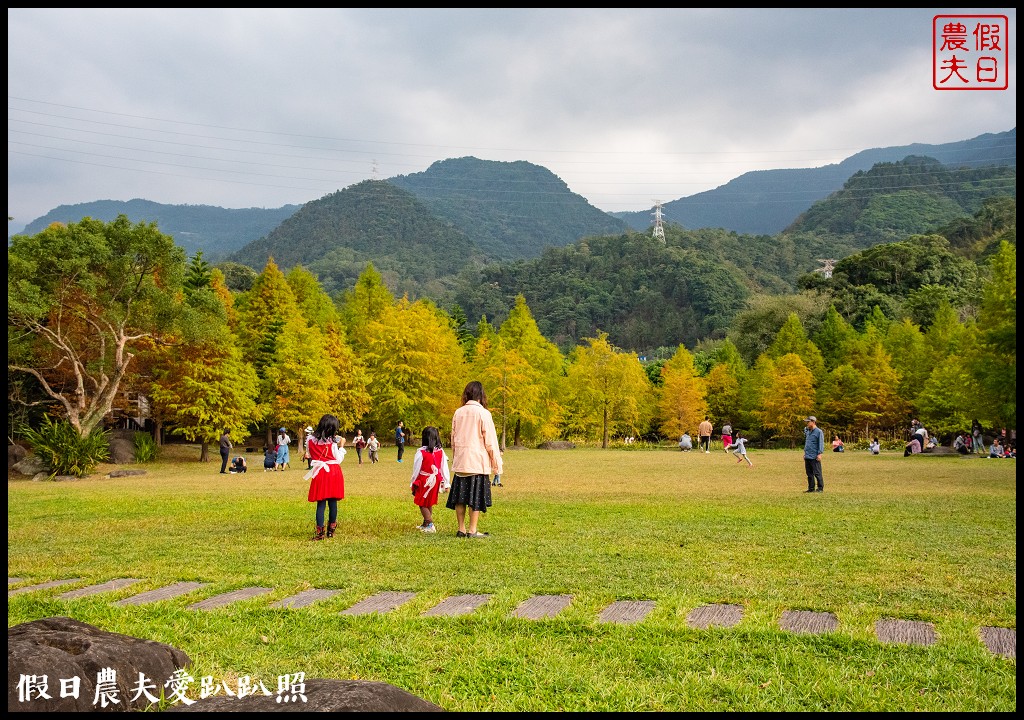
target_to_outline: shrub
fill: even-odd
[[[53,421],[48,417],[44,417],[38,429],[23,425],[22,434],[32,445],[35,453],[50,469],[52,477],[58,475],[72,475],[78,477],[83,477],[93,471],[99,463],[109,459],[109,433],[97,427],[89,435],[84,437],[66,420]]]
[[[135,460],[138,463],[147,463],[155,460],[158,453],[158,446],[152,435],[146,432],[136,432],[133,436],[133,440]]]

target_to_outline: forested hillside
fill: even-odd
[[[787,228],[786,232],[804,231],[854,237],[857,244],[865,247],[881,242],[890,242],[902,239],[909,235],[939,228],[959,217],[970,216],[977,212],[988,198],[999,196],[1016,197],[1016,167],[996,166],[977,168],[948,168],[933,158],[912,156],[898,162],[877,164],[868,171],[855,173],[844,185],[842,189],[812,207]]]
[[[562,180],[545,168],[525,161],[511,162],[486,161],[470,157],[435,162],[424,172],[390,178],[389,182],[414,194],[437,216],[445,219],[468,235],[482,252],[491,259],[519,259],[536,257],[547,247],[566,245],[587,236],[617,233],[627,229],[626,223],[594,207],[583,197],[571,191]]]
[[[70,224],[87,217],[108,222],[123,214],[133,222],[155,222],[162,232],[173,238],[190,256],[201,250],[208,260],[215,261],[225,258],[248,243],[265,235],[298,209],[299,205],[288,205],[278,208],[228,209],[204,205],[168,205],[135,198],[128,202],[108,200],[60,206],[28,224],[22,232],[29,235],[40,232],[54,222]]]
[[[372,263],[394,291],[418,297],[440,295],[462,267],[483,263],[483,255],[465,233],[435,215],[413,194],[384,181],[365,181],[305,205],[265,237],[249,244],[230,259],[261,271],[269,258],[285,269],[301,265],[315,273],[324,289],[333,294],[351,288],[368,263]]]

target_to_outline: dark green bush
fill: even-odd
[[[138,463],[147,463],[155,460],[158,453],[158,447],[155,440],[152,435],[146,432],[136,432],[133,436],[133,440],[135,460]]]
[[[83,477],[93,471],[99,463],[110,459],[109,434],[100,427],[95,428],[89,435],[84,437],[65,419],[55,421],[45,416],[38,428],[24,426],[21,433],[32,444],[35,455],[49,467],[51,476],[68,475]]]

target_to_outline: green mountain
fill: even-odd
[[[683,343],[692,348],[700,340],[721,337],[752,294],[787,295],[800,287],[830,292],[849,319],[860,322],[876,303],[894,316],[908,307],[901,293],[929,285],[944,285],[951,301],[960,301],[975,288],[976,263],[993,250],[996,239],[1015,241],[1015,167],[950,168],[931,158],[911,157],[896,163],[881,163],[852,177],[843,189],[815,205],[785,231],[774,235],[740,234],[721,229],[686,230],[672,222],[665,225],[665,244],[644,233],[586,238],[567,247],[547,249],[539,259],[497,263],[461,274],[448,302],[457,303],[471,320],[484,316],[498,325],[523,293],[543,333],[565,350],[603,330],[617,346],[643,352]],[[899,267],[901,256],[911,272],[902,284],[870,285],[870,264],[885,258],[884,275]],[[829,282],[816,272],[823,258],[837,259],[835,281]],[[933,300],[934,289],[910,302],[924,304]]]
[[[54,222],[67,223],[77,222],[86,216],[109,223],[122,213],[133,222],[154,222],[162,233],[172,236],[178,245],[184,248],[190,256],[202,249],[207,260],[218,261],[252,241],[266,234],[295,212],[299,206],[289,205],[274,209],[256,208],[232,209],[203,205],[169,205],[138,199],[126,201],[107,200],[60,206],[28,224],[19,234],[36,235]]]
[[[664,203],[661,209],[665,218],[687,228],[720,227],[742,233],[773,234],[780,232],[816,202],[841,189],[846,181],[856,173],[866,171],[879,163],[900,161],[909,156],[930,156],[950,168],[961,167],[977,168],[988,165],[1007,165],[1016,168],[1016,128],[1002,133],[984,134],[969,140],[933,145],[916,143],[909,145],[863,150],[838,163],[816,168],[771,170],[748,172],[715,189]],[[651,227],[652,211],[612,213],[638,231]]]
[[[546,247],[567,245],[582,237],[623,232],[628,228],[624,222],[594,207],[583,197],[571,191],[562,180],[545,168],[524,161],[508,162],[484,161],[472,156],[435,162],[424,172],[390,178],[389,182],[414,194],[437,216],[445,219],[463,231],[488,258],[501,260],[537,257]]]
[[[813,206],[785,229],[787,233],[807,232],[850,236],[862,249],[881,242],[899,241],[910,235],[932,231],[959,218],[973,216],[988,199],[995,197],[1016,197],[1016,167],[1007,166],[963,167],[951,168],[930,157],[911,156],[899,162],[877,164],[868,171],[855,173],[841,189]]]
[[[248,244],[227,259],[261,270],[271,256],[283,270],[300,264],[317,275],[325,290],[331,293],[350,288],[369,261],[383,275],[390,288],[399,294],[439,296],[462,267],[483,264],[484,256],[462,230],[434,214],[415,195],[385,181],[365,181],[306,204],[265,236]]]

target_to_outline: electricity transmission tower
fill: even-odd
[[[836,261],[835,259],[818,259],[818,262],[822,263],[822,267],[815,269],[815,272],[821,272],[825,278],[831,278],[833,273],[834,268]]]
[[[655,200],[655,208],[653,214],[655,219],[652,237],[659,240],[664,244],[666,241],[663,225],[662,205],[660,200]]]

